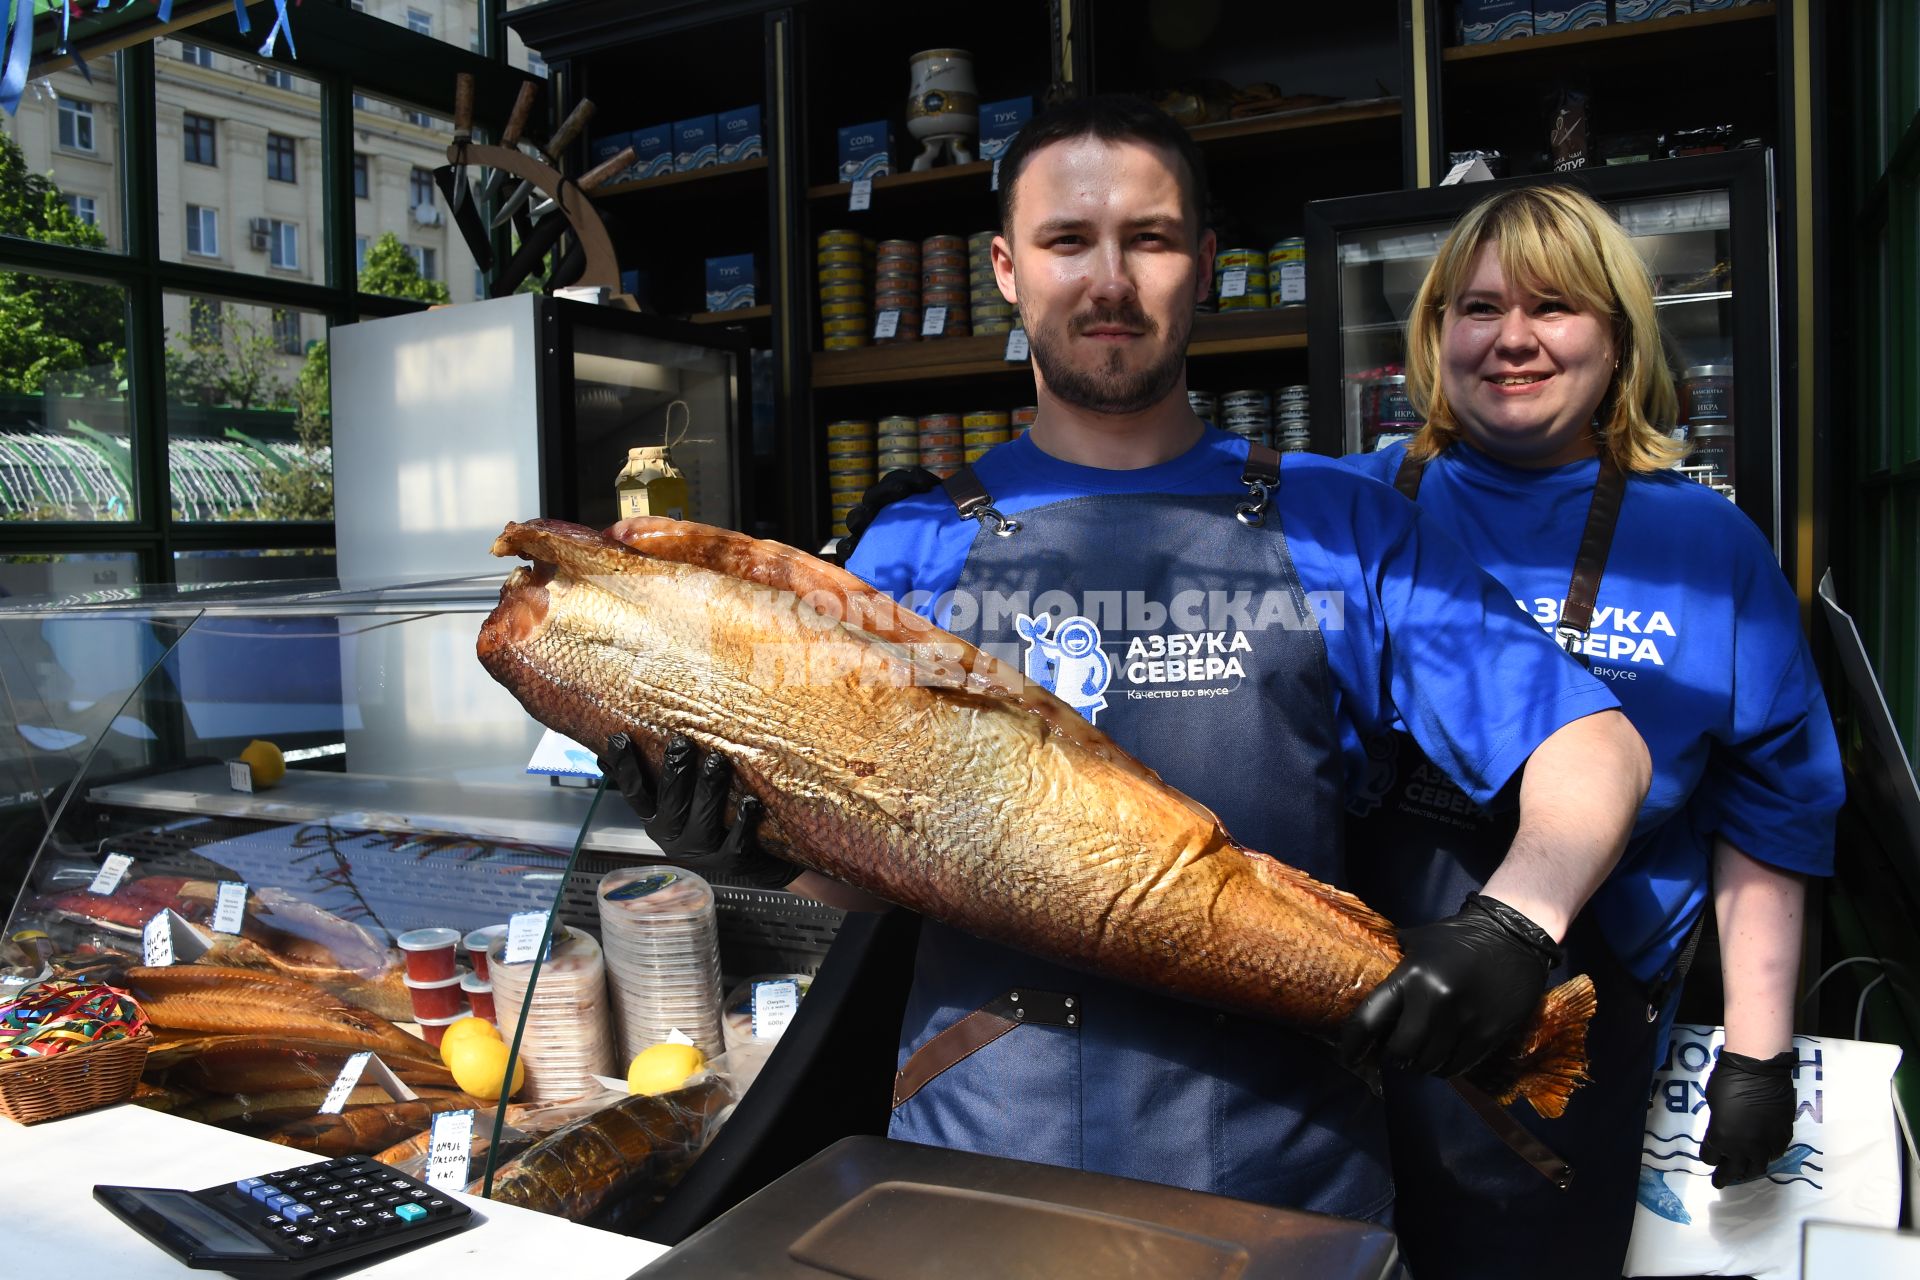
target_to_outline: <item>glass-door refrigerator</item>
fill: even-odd
[[[1420,417],[1405,393],[1405,328],[1413,298],[1455,219],[1494,191],[1525,185],[1565,183],[1584,189],[1609,208],[1628,233],[1654,278],[1656,310],[1681,405],[1673,434],[1694,444],[1681,472],[1734,500],[1778,547],[1781,523],[1777,317],[1771,152],[1750,149],[1553,174],[1312,202],[1306,208],[1310,311],[1309,358],[1314,449],[1334,456],[1389,446],[1418,429]]]

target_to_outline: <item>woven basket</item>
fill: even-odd
[[[144,1032],[135,1036],[100,1042],[44,1058],[23,1058],[0,1063],[0,1115],[22,1124],[33,1124],[128,1100],[138,1082],[152,1037]]]

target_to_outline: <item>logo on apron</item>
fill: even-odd
[[[1016,631],[1028,644],[1023,663],[1026,676],[1048,690],[1091,723],[1108,704],[1104,696],[1112,675],[1111,662],[1102,650],[1100,632],[1093,622],[1083,616],[1067,617],[1055,630],[1051,615],[1030,616],[1022,613],[1015,621]]]

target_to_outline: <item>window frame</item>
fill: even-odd
[[[62,198],[72,216],[99,230],[97,197],[76,193],[62,193]],[[86,207],[84,214],[79,206],[83,201]]]
[[[299,238],[300,224],[296,221],[269,218],[269,266],[277,270],[296,272],[300,271],[299,252]],[[286,261],[281,261],[283,245],[286,249]]]
[[[186,207],[186,235],[185,252],[188,256],[218,260],[220,256],[219,210],[217,206],[203,205],[188,203]],[[202,247],[195,248],[196,231]],[[212,247],[205,247],[210,238]]]
[[[352,158],[351,188],[354,199],[370,199],[371,183],[371,158],[367,153],[355,152]]]
[[[218,168],[218,122],[216,118],[189,111],[183,111],[181,129],[183,163],[194,164]],[[206,158],[197,158],[195,153],[200,149],[199,144],[204,144]]]
[[[246,269],[229,259],[180,254],[184,245],[163,237],[157,200],[162,171],[180,165],[185,149],[169,151],[159,140],[156,62],[162,56],[151,41],[111,53],[118,72],[86,106],[115,113],[105,136],[94,130],[95,156],[117,158],[117,189],[104,220],[120,219],[118,248],[108,251],[0,235],[0,270],[73,277],[114,286],[125,300],[127,442],[135,510],[131,519],[118,522],[0,521],[0,556],[125,553],[136,561],[141,583],[161,586],[177,580],[177,553],[198,551],[332,548],[337,540],[331,520],[190,523],[170,517],[175,482],[170,470],[164,352],[168,340],[163,306],[169,295],[216,297],[235,304],[288,307],[323,317],[327,326],[424,310],[426,304],[358,292],[354,262],[352,99],[407,98],[441,122],[452,120],[454,73],[471,70],[487,86],[487,100],[509,100],[521,76],[504,58],[503,0],[479,0],[488,53],[482,57],[437,41],[423,53],[421,38],[392,23],[341,4],[308,5],[301,18],[316,39],[303,42],[298,74],[320,84],[321,136],[308,156],[307,179],[317,182],[322,222],[315,223],[309,276]],[[256,62],[260,32],[240,34],[230,14],[197,25],[193,42],[220,56]],[[200,206],[213,210],[216,240],[220,210],[232,201]]]
[[[95,105],[92,101],[59,94],[56,106],[56,142],[61,149],[88,155],[99,155],[96,128]],[[85,142],[79,140],[84,128]]]
[[[268,180],[291,184],[298,184],[298,139],[293,136],[269,131],[267,135],[266,152]],[[275,170],[283,160],[286,171],[284,177]]]

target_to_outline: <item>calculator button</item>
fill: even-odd
[[[353,1188],[365,1188],[373,1184],[376,1180],[364,1176],[360,1177],[355,1177],[348,1180],[348,1185]]]
[[[374,1220],[381,1226],[389,1226],[398,1221],[395,1214],[391,1211],[386,1209],[380,1209],[374,1213]]]
[[[394,1209],[394,1213],[397,1217],[406,1222],[413,1222],[421,1220],[428,1216],[427,1211],[419,1205],[404,1202]]]
[[[316,1210],[324,1210],[334,1208],[338,1202],[334,1197],[323,1197],[313,1200],[312,1205]]]
[[[288,1223],[277,1228],[277,1234],[281,1237],[289,1240],[303,1232],[303,1228],[296,1224]]]
[[[248,1195],[256,1202],[265,1203],[271,1195],[276,1194],[275,1189],[271,1184],[261,1183],[249,1190]]]
[[[357,1216],[347,1220],[345,1226],[356,1233],[364,1233],[373,1229],[373,1224],[368,1218]]]
[[[286,1224],[290,1219],[277,1212],[266,1216],[260,1221],[263,1226],[276,1229]]]
[[[294,1243],[304,1250],[309,1250],[319,1247],[320,1237],[310,1233],[303,1232],[293,1237]]]
[[[426,1201],[424,1206],[430,1214],[437,1215],[450,1211],[451,1203],[444,1198],[435,1197]]]
[[[351,1232],[336,1224],[322,1224],[317,1230],[320,1237],[323,1241],[334,1242],[345,1241],[351,1238]]]
[[[430,1198],[432,1194],[429,1190],[422,1188],[410,1188],[408,1193],[415,1201],[424,1200]]]
[[[276,1212],[282,1212],[289,1205],[294,1203],[293,1198],[276,1190],[273,1194],[269,1195],[263,1203],[268,1208]]]
[[[285,1215],[289,1220],[297,1222],[303,1219],[310,1217],[314,1214],[314,1209],[310,1206],[300,1203],[288,1205],[284,1211]]]
[[[263,1180],[258,1178],[242,1178],[233,1184],[235,1190],[244,1196],[249,1195],[255,1187],[263,1185]]]

